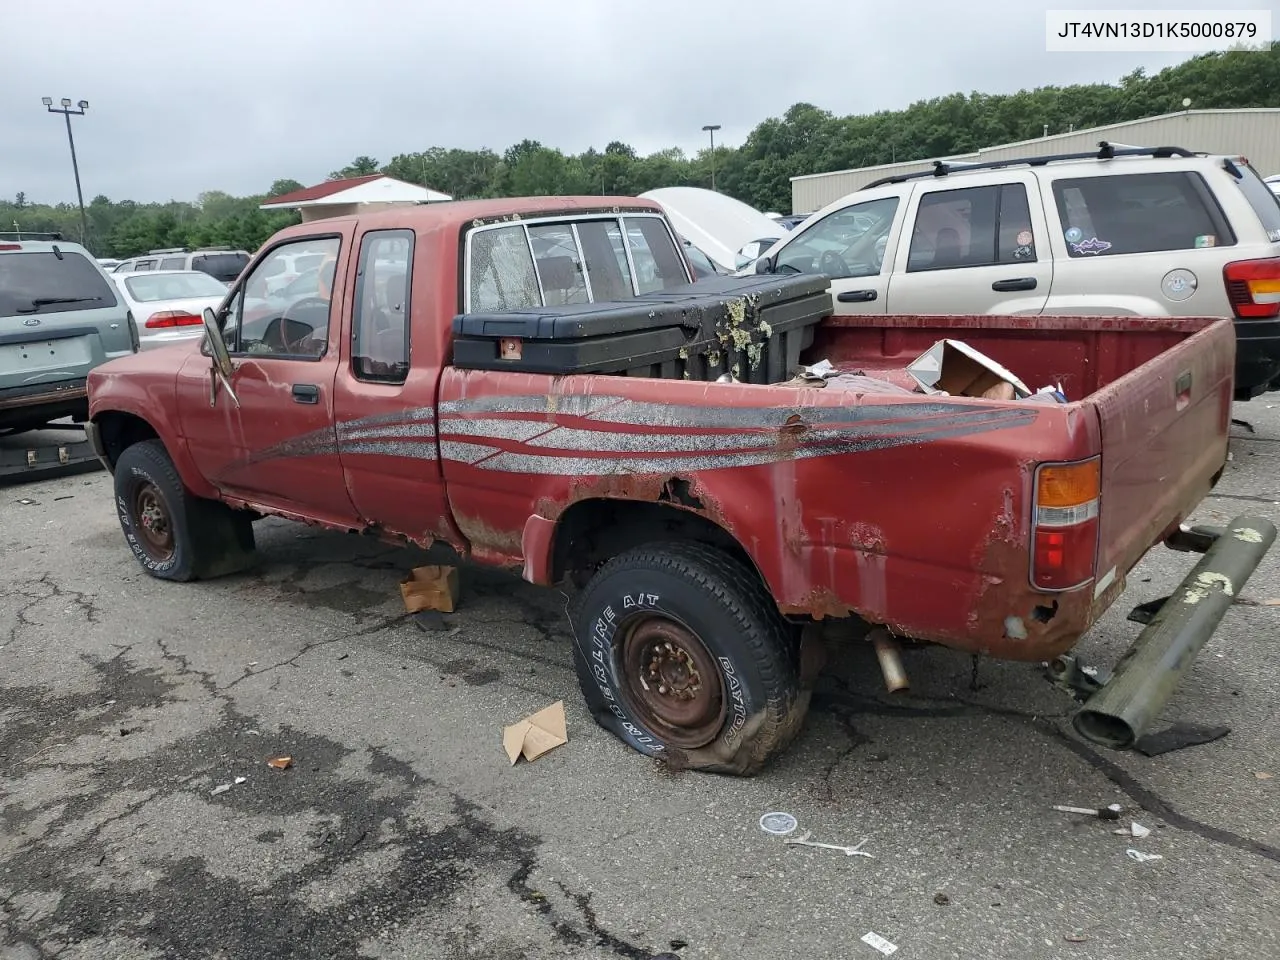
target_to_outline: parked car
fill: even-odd
[[[150,349],[199,338],[204,335],[202,315],[205,308],[218,306],[228,292],[226,286],[208,274],[200,271],[156,271],[137,273],[117,273],[112,275],[127,305],[139,326],[140,349]]]
[[[652,199],[660,204],[679,234],[695,246],[722,271],[729,273],[754,260],[745,256],[744,249],[751,245],[751,250],[770,247],[783,232],[771,218],[746,204],[719,192],[691,187],[673,187],[656,189],[640,195],[642,199]]]
[[[1098,152],[954,166],[940,162],[934,170],[880,180],[823,208],[755,263],[756,272],[827,274],[840,314],[954,314],[1200,316],[1234,317],[1238,338],[1236,396],[1243,400],[1280,387],[1280,202],[1243,158],[1194,154],[1179,148],[1119,148],[1103,143]]]
[[[685,253],[693,269],[695,279],[699,279],[724,274],[728,272],[720,268],[700,249],[685,238],[681,238],[684,245]]]
[[[787,230],[794,230],[809,218],[810,214],[795,215],[781,216],[775,221]]]
[[[252,257],[248,252],[227,247],[211,247],[192,250],[181,248],[169,248],[150,251],[148,255],[123,261],[113,269],[118,273],[132,273],[159,270],[197,270],[208,274],[229,286],[240,274]]]
[[[67,416],[83,422],[88,414],[86,379],[88,372],[107,360],[132,354],[138,349],[138,334],[133,317],[104,270],[82,245],[62,240],[60,235],[23,233],[21,241],[0,233],[0,432],[21,432]]]
[[[885,624],[895,635],[1019,661],[1046,661],[1069,649],[1123,592],[1127,574],[1151,546],[1174,534],[1225,470],[1235,338],[1230,321],[1187,317],[1158,326],[1143,318],[833,316],[825,277],[692,278],[675,233],[654,201],[556,197],[423,205],[289,227],[269,240],[218,310],[205,313],[206,344],[179,359],[149,353],[108,363],[91,374],[91,440],[110,471],[125,543],[150,576],[179,581],[228,573],[252,563],[255,517],[274,514],[400,543],[436,544],[472,561],[519,571],[533,584],[576,584],[570,615],[578,680],[594,718],[635,750],[688,766],[744,775],[760,770],[798,731],[808,705],[822,622]],[[911,389],[906,366],[938,339],[959,338],[1035,383],[1061,384],[1071,403],[933,395]],[[1275,534],[1249,526],[1219,544],[1184,582],[1227,603],[1177,604],[1170,616],[1200,618],[1169,637],[1207,639],[1237,591]],[[334,286],[248,311],[246,291],[294,252],[320,247],[336,259]],[[801,389],[791,380],[795,364],[823,360],[862,374],[860,389]],[[1195,649],[1141,668],[1147,708],[1160,708]],[[586,300],[558,307],[563,264],[546,269],[567,254],[583,266]],[[391,243],[407,246],[410,270],[378,266]],[[619,258],[613,241],[637,232],[644,249]],[[881,630],[878,649],[893,663],[893,637]],[[650,260],[651,280],[641,283],[636,252]],[[536,253],[530,237],[561,239]]]

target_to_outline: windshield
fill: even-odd
[[[238,253],[219,253],[194,255],[191,262],[191,268],[208,274],[226,283],[230,283],[237,279],[240,274],[249,262],[248,254]]]
[[[34,252],[0,253],[0,317],[37,314],[58,313],[115,306],[118,302],[110,283],[86,257],[73,251],[61,251],[61,258],[52,252]]]
[[[205,273],[192,271],[181,273],[129,277],[123,281],[129,294],[135,301],[146,302],[194,298],[223,297],[226,293],[226,287],[215,278]]]

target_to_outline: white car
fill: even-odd
[[[728,273],[752,263],[787,232],[774,220],[750,206],[722,193],[693,187],[667,187],[640,194],[640,198],[653,200],[660,204],[681,237],[697,248],[720,269]]]
[[[175,270],[111,274],[138,326],[141,351],[199,338],[203,335],[202,311],[207,307],[217,308],[227,294],[227,286],[205,272],[192,270]]]

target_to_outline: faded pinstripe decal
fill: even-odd
[[[443,459],[494,471],[577,476],[707,470],[759,465],[783,459],[804,459],[919,444],[1028,425],[1038,417],[1037,409],[990,409],[943,401],[844,406],[710,407],[638,401],[612,396],[573,395],[490,397],[448,401],[435,410],[423,407],[341,422],[334,427],[293,438],[251,457],[251,461],[333,454],[398,456],[424,460]],[[811,427],[784,450],[778,444],[777,430],[797,415]],[[503,446],[471,442],[476,439],[502,442]],[[578,421],[561,425],[553,417]]]

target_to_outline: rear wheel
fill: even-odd
[[[681,767],[741,775],[754,775],[789,744],[802,723],[809,701],[798,680],[794,634],[753,572],[725,553],[695,542],[669,542],[636,547],[609,561],[594,576],[577,599],[573,617],[576,669],[586,702],[597,722],[637,751]]]
[[[153,439],[133,444],[122,452],[115,466],[114,480],[117,511],[125,539],[137,560],[149,574],[158,578],[179,581],[210,578],[241,570],[253,563],[254,537],[250,517],[219,503],[196,497],[185,488],[161,441]]]

